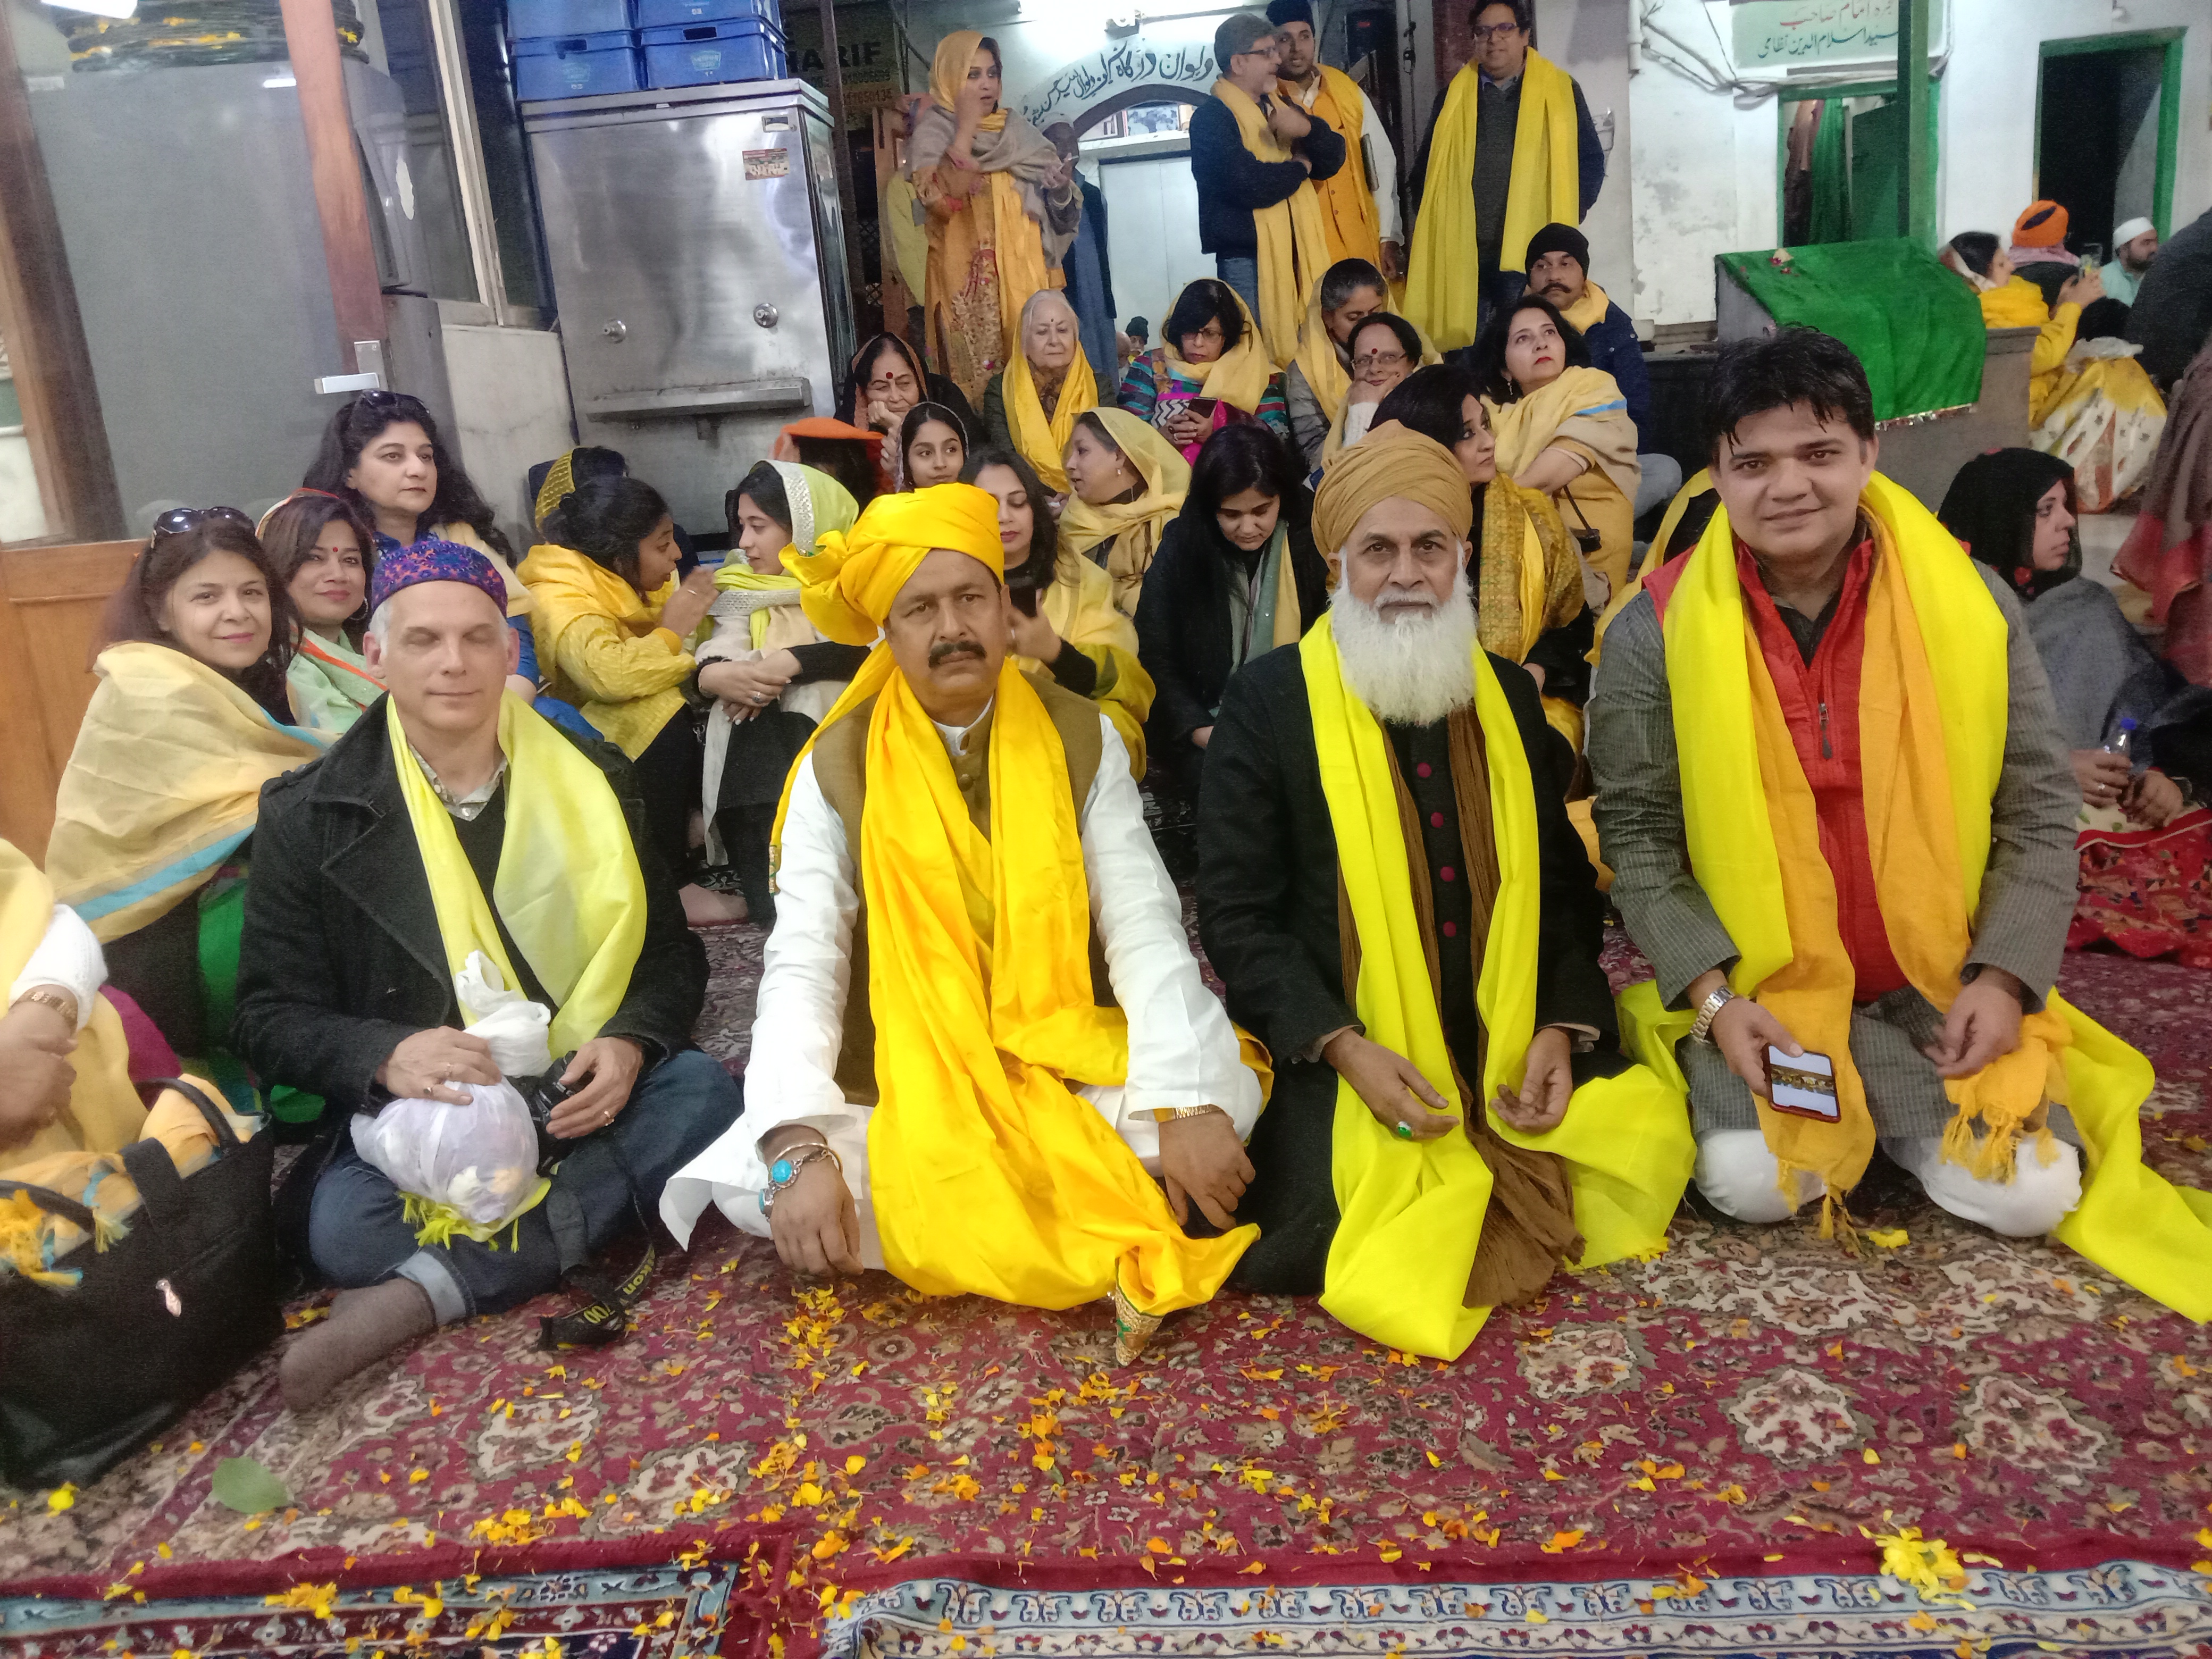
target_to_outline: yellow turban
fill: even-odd
[[[786,550],[785,568],[802,580],[801,606],[812,624],[831,641],[855,646],[874,643],[897,595],[931,551],[942,549],[964,553],[986,565],[995,576],[1003,576],[1004,558],[998,526],[998,502],[990,494],[969,483],[949,483],[902,494],[879,495],[867,506],[849,532],[822,534],[811,556]]]
[[[1471,486],[1456,457],[1441,444],[1394,421],[1372,429],[1359,443],[1343,450],[1328,467],[1315,501],[1312,526],[1318,548],[1333,564],[1357,524],[1372,507],[1388,499],[1404,498],[1434,509],[1463,541],[1474,524]]]

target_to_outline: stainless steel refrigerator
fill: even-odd
[[[286,61],[70,74],[31,81],[28,102],[56,204],[129,531],[141,534],[161,506],[226,504],[257,510],[297,487],[337,398],[313,390],[316,378],[344,374],[297,91]],[[417,394],[452,428],[435,301],[422,296],[428,271],[408,169],[407,117],[400,87],[369,65],[348,60],[343,66],[394,354],[386,381]]]
[[[647,91],[523,105],[580,440],[622,451],[634,473],[660,489],[678,520],[703,536],[720,531],[725,492],[769,451],[781,426],[833,410],[836,377],[855,349],[842,222],[824,96],[801,81],[785,81]]]

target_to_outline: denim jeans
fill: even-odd
[[[309,1232],[312,1257],[321,1277],[339,1288],[359,1288],[404,1276],[423,1288],[441,1325],[507,1310],[559,1286],[564,1269],[584,1255],[595,1255],[634,1225],[640,1212],[651,1223],[667,1179],[715,1139],[742,1112],[741,1090],[717,1061],[697,1049],[677,1054],[645,1075],[611,1126],[580,1141],[557,1170],[544,1200],[521,1218],[514,1234],[500,1234],[498,1249],[462,1237],[446,1246],[418,1246],[392,1181],[344,1144],[319,1177],[312,1201]],[[634,1209],[629,1179],[633,1173],[637,1183]]]
[[[1217,256],[1217,274],[1219,280],[1226,283],[1243,299],[1256,322],[1261,320],[1258,262],[1255,256]]]

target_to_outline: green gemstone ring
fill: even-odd
[[[1409,1123],[1401,1121],[1395,1125],[1394,1132],[1400,1139],[1411,1140],[1413,1137],[1413,1130]]]

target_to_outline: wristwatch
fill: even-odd
[[[1153,1120],[1158,1125],[1173,1121],[1195,1117],[1219,1112],[1221,1109],[1212,1103],[1176,1109],[1159,1108],[1151,1109]]]
[[[1724,983],[1711,993],[1699,1006],[1695,1021],[1688,1035],[1693,1040],[1711,1043],[1711,1029],[1719,1012],[1736,998],[1736,994]]]
[[[771,1165],[769,1172],[769,1184],[760,1194],[759,1204],[763,1217],[772,1214],[774,1202],[778,1195],[794,1183],[799,1173],[811,1164],[826,1158],[835,1164],[842,1177],[842,1161],[826,1142],[811,1143],[794,1155],[779,1158]]]

